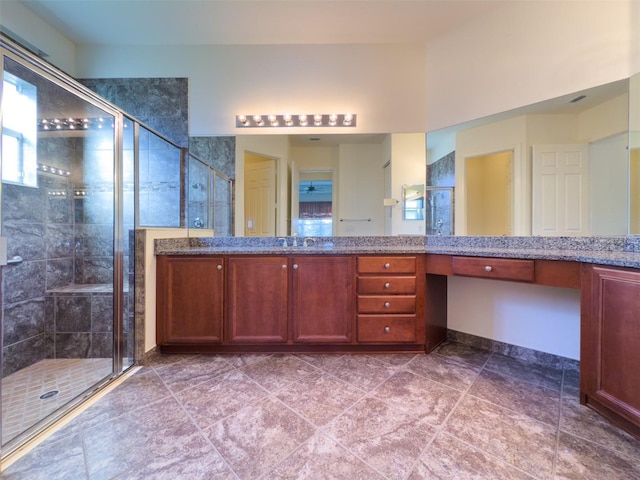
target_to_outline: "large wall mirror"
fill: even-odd
[[[359,236],[364,235],[483,235],[601,236],[640,234],[640,78],[640,73],[634,77],[433,132],[406,134],[361,134],[313,135],[248,134],[236,136],[236,160],[235,230],[237,235]],[[425,185],[423,220],[408,219],[403,210],[403,187],[407,185]]]
[[[407,213],[403,187],[407,185],[425,185],[426,133],[404,134],[379,134],[237,135],[236,140],[236,179],[235,228],[238,235],[252,236],[297,235],[306,237],[349,236],[424,235],[424,218],[418,218],[418,209],[414,205],[412,214]],[[408,200],[416,204],[421,201],[416,198]]]
[[[639,150],[640,74],[634,77],[452,127],[427,133],[427,188],[455,187],[454,230],[456,235],[597,236],[640,234],[640,169]],[[437,215],[427,219],[426,233],[437,233],[443,217]]]

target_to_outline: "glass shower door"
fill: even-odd
[[[118,239],[124,233],[116,228],[120,198],[117,193],[116,138],[117,114],[51,75],[7,51],[3,57],[2,85],[1,234],[6,240],[8,262],[2,268],[2,452],[21,442],[67,406],[78,400],[83,394],[122,369],[126,351],[115,357],[113,351],[122,349],[122,316],[124,267]]]

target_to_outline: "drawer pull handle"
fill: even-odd
[[[487,265],[488,266],[484,266],[486,267],[484,268],[486,272],[490,272],[494,269],[491,266]]]
[[[384,305],[385,308],[389,308],[390,306],[390,302],[385,302]]]
[[[284,265],[283,263],[282,268],[284,271],[287,267],[287,265],[285,264]]]
[[[294,264],[293,267],[294,270],[297,270],[298,268],[298,264]]]
[[[390,283],[388,282],[384,284],[384,288],[386,289],[390,288]]]
[[[222,265],[217,265],[217,270],[222,270]]]
[[[385,263],[384,266],[385,269],[389,269],[391,265],[389,264],[391,263]]]
[[[389,333],[391,329],[389,328],[391,327],[387,326],[384,328],[384,332],[387,333]]]

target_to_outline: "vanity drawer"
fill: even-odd
[[[382,256],[374,256],[370,257],[357,257],[357,273],[383,273],[387,274],[402,273],[412,274],[416,272],[416,258],[403,256],[394,257]]]
[[[358,295],[358,313],[379,313],[384,314],[407,313],[415,313],[416,309],[416,295],[374,296],[364,296]]]
[[[358,277],[357,282],[357,290],[359,294],[381,294],[385,295],[396,294],[415,294],[416,290],[416,276],[368,276],[366,277]]]
[[[358,332],[357,336],[359,342],[416,342],[416,315],[358,315]]]
[[[452,273],[456,275],[497,279],[528,282],[533,282],[535,278],[534,273],[534,260],[529,260],[479,257],[456,257],[454,256],[452,260]]]

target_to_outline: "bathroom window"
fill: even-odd
[[[3,116],[2,135],[2,181],[28,186],[37,187],[37,90],[35,86],[5,71],[3,80],[2,99]]]

